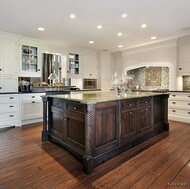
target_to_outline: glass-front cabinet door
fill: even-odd
[[[35,75],[33,76],[40,74],[39,60],[38,51],[38,47],[30,46],[26,45],[22,45],[22,50],[21,48],[22,52],[21,59],[22,64],[21,67],[21,71],[23,75],[28,74],[29,74],[29,76]]]
[[[68,74],[77,76],[78,75],[80,74],[80,70],[79,59],[79,54],[71,53],[69,53],[68,64],[69,62],[68,69]]]

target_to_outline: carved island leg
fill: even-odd
[[[85,123],[85,155],[83,157],[83,171],[87,174],[91,174],[89,173],[93,172],[94,166],[94,162],[92,154],[92,139],[91,135],[92,137],[92,132],[91,117],[92,111],[87,111],[85,117],[86,120],[85,121],[86,125]]]
[[[168,115],[168,100],[169,96],[170,95],[164,97],[164,129],[167,131],[169,131]]]
[[[42,139],[43,141],[47,141],[48,140],[48,136],[47,123],[47,101],[48,97],[42,97],[43,105],[43,126],[42,135]]]

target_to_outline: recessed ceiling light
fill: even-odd
[[[124,12],[122,15],[122,18],[126,18],[127,16],[126,12],[125,14]]]
[[[157,38],[158,37],[154,36],[150,38],[153,40]]]
[[[70,17],[72,19],[74,19],[76,16],[73,14],[71,14]]]
[[[45,29],[41,27],[39,27],[38,30],[40,31],[44,31]]]
[[[119,48],[122,48],[124,46],[122,45],[118,45]]]
[[[93,44],[95,42],[93,41],[89,41],[90,44]]]
[[[122,36],[122,33],[120,32],[116,35],[121,36]]]
[[[100,29],[103,27],[100,25],[98,25],[97,28]]]
[[[146,24],[142,24],[141,26],[142,28],[146,28],[148,26]]]

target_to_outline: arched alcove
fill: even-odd
[[[124,68],[123,70],[124,72],[128,72],[129,70],[133,70],[138,68],[151,66],[158,67],[168,67],[169,69],[169,90],[173,90],[174,88],[176,74],[174,69],[174,65],[172,63],[168,62],[144,62],[130,66]]]

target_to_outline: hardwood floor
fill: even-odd
[[[106,188],[120,189],[135,188],[139,189],[146,188],[157,189],[170,188],[190,188],[190,124],[170,121],[170,129],[169,133],[165,132],[114,158],[95,168],[94,172],[89,175],[85,175],[82,171],[82,164],[75,159],[71,154],[59,146],[53,143],[41,141],[41,136],[42,124],[36,124],[20,127],[0,130],[0,189],[39,189],[72,188],[81,189],[85,188],[89,189],[94,188]]]

